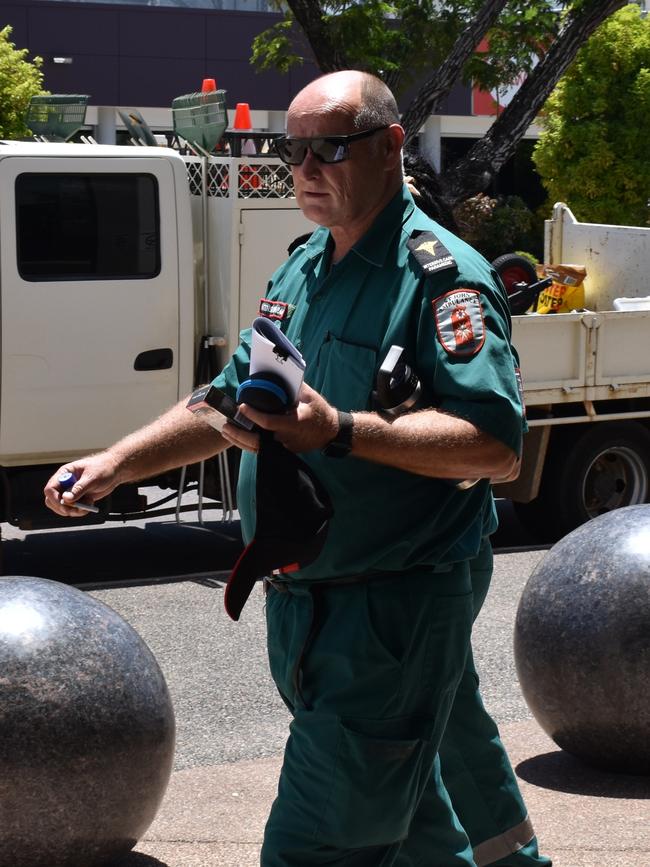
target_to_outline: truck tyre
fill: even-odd
[[[534,532],[540,542],[555,541],[592,518],[618,508],[647,502],[650,494],[650,433],[642,424],[635,422],[604,422],[591,425],[577,435],[565,430],[552,445],[537,499],[528,504],[517,504],[516,513],[526,528]]]
[[[495,259],[492,263],[492,267],[496,270],[505,286],[508,295],[512,294],[514,283],[524,282],[528,284],[537,282],[538,279],[535,267],[528,259],[517,254],[504,254]]]

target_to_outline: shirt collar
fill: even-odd
[[[322,255],[326,249],[330,238],[329,230],[322,226],[318,226],[304,246],[304,253],[309,259],[313,260]]]
[[[389,248],[388,239],[393,237],[411,215],[415,207],[413,199],[410,192],[404,184],[377,217],[367,232],[352,248],[355,253],[374,266],[380,267],[384,264]]]
[[[409,219],[415,208],[415,203],[409,190],[404,184],[377,217],[365,235],[352,247],[352,251],[372,265],[380,267],[384,264],[388,249],[387,237],[392,237],[399,228]],[[321,226],[316,229],[305,246],[304,253],[309,259],[314,260],[325,252],[330,236],[329,230]]]

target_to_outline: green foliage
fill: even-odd
[[[512,196],[496,199],[483,194],[478,194],[459,205],[454,212],[461,236],[491,261],[503,254],[511,252],[521,247],[532,251],[536,254],[540,252],[540,242],[539,226],[534,214],[518,196]],[[535,256],[521,253],[534,260]]]
[[[386,3],[381,0],[368,0],[363,3],[340,3],[340,9],[334,14],[328,14],[326,18],[330,32],[336,45],[341,47],[354,65],[375,72],[393,72],[400,67],[404,52],[404,32],[395,27],[387,26],[387,21],[397,14],[401,0],[395,5]],[[407,32],[411,32],[415,21],[403,22]]]
[[[251,60],[259,70],[275,69],[282,73],[287,73],[292,66],[302,63],[304,59],[294,50],[292,37],[293,33],[293,19],[290,13],[286,13],[284,19],[256,36],[252,44],[252,51]]]
[[[566,202],[580,221],[630,225],[644,225],[649,222],[650,172],[649,148],[650,134],[650,16],[644,18],[636,5],[631,4],[618,12],[599,27],[579,52],[574,63],[546,104],[543,134],[534,150],[534,160],[551,200]]]
[[[23,121],[32,96],[43,93],[42,86],[43,74],[39,71],[43,61],[37,56],[31,63],[27,59],[27,49],[17,49],[9,38],[13,29],[8,26],[0,31],[0,138],[8,139],[25,137],[31,134]]]
[[[525,0],[511,0],[488,35],[489,39],[489,52],[476,52],[465,67],[464,74],[465,80],[473,80],[487,90],[514,84],[522,74],[530,72],[535,61],[540,55],[542,50],[556,35],[560,19],[552,4],[544,2],[529,2]],[[564,2],[563,6],[567,7],[572,4]]]
[[[332,0],[326,4],[313,0],[311,6],[319,11],[325,34],[344,61],[343,66],[364,69],[391,80],[391,86],[398,93],[423,74],[430,74],[450,52],[458,36],[483,5],[484,0],[371,0]],[[476,54],[468,63],[463,74],[466,81],[473,80],[486,89],[511,84],[521,73],[530,69],[534,54],[556,34],[559,21],[557,6],[566,7],[580,0],[564,0],[560,4],[547,0],[510,0],[489,35],[490,54]],[[285,3],[277,5],[286,10],[284,20],[255,38],[251,59],[258,68],[276,68],[284,72],[304,58],[304,47],[298,39],[299,29]]]
[[[515,254],[528,260],[534,266],[540,263],[540,261],[536,256],[529,252],[522,250],[514,250]]]

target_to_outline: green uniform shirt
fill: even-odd
[[[298,248],[270,280],[265,298],[287,304],[280,327],[303,354],[307,364],[305,381],[339,409],[349,411],[373,410],[372,396],[379,367],[393,344],[405,347],[407,360],[421,380],[423,391],[417,407],[435,406],[469,420],[519,453],[524,422],[515,369],[517,361],[510,343],[510,321],[505,291],[485,258],[419,211],[405,186],[375,220],[369,231],[340,262],[329,267],[332,241],[328,229],[318,228],[306,244]],[[487,480],[461,492],[446,481],[424,477],[349,456],[338,460],[314,451],[302,455],[328,489],[335,509],[325,547],[315,562],[295,575],[299,579],[317,580],[374,571],[406,570],[416,566],[445,564],[471,558],[477,553],[483,536],[495,529],[493,501]],[[240,471],[238,499],[245,541],[253,537],[255,516],[255,455],[243,453]],[[232,396],[248,374],[251,329],[242,332],[240,347],[214,383]],[[424,253],[408,248],[421,243],[417,232],[435,233],[422,236]],[[427,274],[427,259],[434,264]]]

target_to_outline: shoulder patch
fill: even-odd
[[[289,319],[294,311],[295,306],[281,301],[273,301],[266,299],[260,299],[258,315],[267,318],[277,321],[285,321]]]
[[[457,266],[456,261],[449,251],[432,231],[414,230],[407,242],[407,246],[426,274],[431,274]]]
[[[479,291],[461,287],[453,290],[433,300],[432,305],[438,336],[443,347],[450,355],[461,356],[471,356],[480,352],[485,340],[485,326]]]

